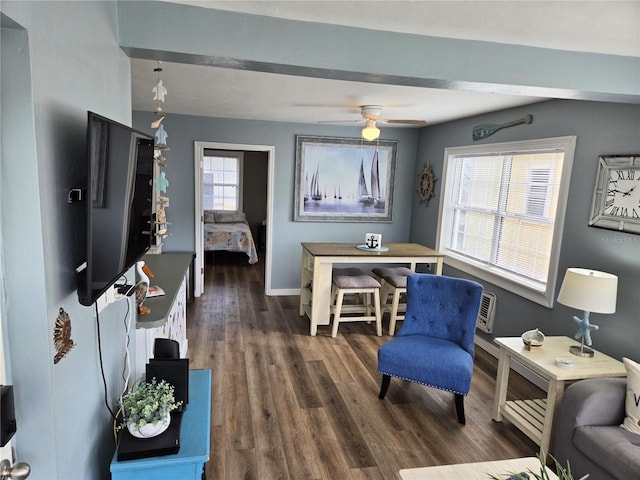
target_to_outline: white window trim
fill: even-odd
[[[436,248],[446,254],[444,263],[452,267],[549,308],[553,307],[557,278],[557,274],[571,174],[575,150],[576,136],[557,137],[522,141],[445,148],[444,155],[442,182],[443,187],[440,194]],[[558,202],[554,222],[553,244],[551,249],[546,288],[542,289],[540,285],[535,282],[525,283],[521,280],[517,282],[503,273],[498,274],[486,265],[470,261],[467,257],[448,251],[445,247],[445,235],[449,233],[443,224],[447,195],[453,191],[453,168],[450,169],[449,158],[469,154],[502,154],[521,151],[550,150],[550,149],[561,150],[565,153],[563,163]]]
[[[236,157],[238,162],[238,175],[237,196],[236,203],[238,207],[236,212],[243,212],[243,178],[244,156],[244,151],[236,151],[216,150],[206,149],[206,154],[203,152],[203,159],[205,156],[212,157]]]

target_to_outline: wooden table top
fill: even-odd
[[[311,243],[303,242],[302,246],[314,256],[335,256],[368,257],[374,256],[385,257],[444,257],[445,254],[416,243],[386,243],[382,245],[390,249],[385,252],[368,251],[357,249],[358,243]]]
[[[573,345],[579,346],[580,343],[566,336],[547,336],[542,346],[538,347],[533,347],[528,351],[520,337],[498,337],[494,341],[509,352],[511,356],[529,368],[539,373],[545,377],[557,380],[569,380],[604,377],[622,377],[627,375],[623,363],[596,350],[593,357],[580,357],[569,352],[569,347]],[[565,358],[574,361],[573,367],[558,367],[555,363],[555,358]]]

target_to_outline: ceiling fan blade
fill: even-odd
[[[404,124],[413,125],[426,126],[427,122],[423,120],[419,120],[399,119],[391,119],[387,120],[379,120],[378,122],[382,123],[391,124]]]
[[[336,124],[341,123],[356,124],[360,124],[365,123],[366,119],[361,119],[357,120],[334,120],[322,121],[318,121],[315,123],[322,124]]]

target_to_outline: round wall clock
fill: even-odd
[[[640,154],[634,155],[604,156],[600,157],[599,162],[597,178],[592,201],[591,215],[589,225],[604,228],[640,234]]]
[[[433,195],[434,191],[436,178],[432,168],[430,164],[425,166],[423,170],[419,173],[418,180],[417,191],[420,201],[426,204]]]

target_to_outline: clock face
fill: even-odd
[[[608,185],[603,213],[610,216],[634,219],[640,219],[640,168],[611,168],[608,172]]]

